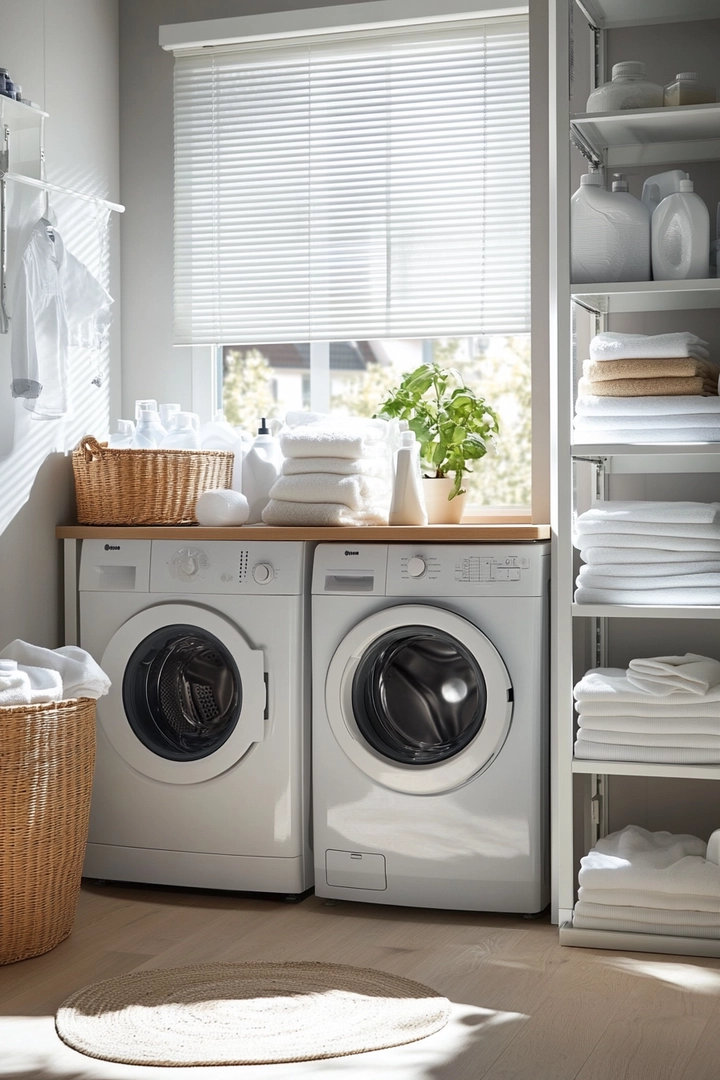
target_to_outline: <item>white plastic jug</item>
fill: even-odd
[[[696,279],[707,278],[709,274],[710,228],[709,212],[704,202],[694,191],[693,182],[688,178],[680,181],[680,190],[664,199],[654,211],[652,219],[652,261],[653,277],[657,280]]]
[[[157,414],[154,410],[148,409],[141,409],[135,430],[130,444],[131,448],[138,449],[151,449],[157,447],[156,429],[155,418],[157,418]]]
[[[397,452],[395,475],[389,517],[389,525],[428,525],[428,518],[424,497],[419,460],[419,446],[413,431],[406,430],[401,432],[400,439],[401,444]]]
[[[686,178],[686,172],[676,169],[652,175],[645,180],[642,191],[641,200],[647,207],[651,216],[656,208],[662,200],[671,194],[680,190],[680,182]]]
[[[244,453],[242,436],[226,421],[223,410],[218,410],[215,414],[213,420],[201,427],[200,434],[201,448],[206,449],[213,449],[233,452],[235,456],[231,488],[238,492],[242,491],[242,462]]]
[[[577,284],[623,281],[646,281],[650,279],[650,219],[648,211],[642,202],[623,190],[609,192],[605,190],[599,173],[590,172],[581,177],[581,185],[571,198],[571,235],[572,281]]]
[[[156,399],[137,399],[135,403],[135,417],[136,423],[140,418],[140,414],[143,409],[148,410],[157,411],[158,408]]]
[[[119,419],[117,422],[117,432],[110,435],[108,442],[109,447],[116,448],[130,448],[135,432],[135,425],[132,420]]]
[[[161,449],[200,449],[199,418],[193,413],[180,411],[173,415],[171,428],[159,444]]]
[[[278,441],[271,433],[263,417],[257,436],[243,461],[242,470],[242,490],[248,500],[249,510],[247,524],[261,523],[263,511],[269,500],[269,492],[281,470],[283,458]]]
[[[172,417],[176,414],[181,411],[182,407],[180,403],[161,403],[159,406],[159,410],[160,420],[166,431],[169,431],[172,424]]]

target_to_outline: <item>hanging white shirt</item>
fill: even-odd
[[[65,415],[68,407],[67,392],[68,351],[72,345],[100,348],[109,330],[111,297],[84,264],[67,251],[58,230],[42,217],[34,227],[18,268],[11,322],[11,358],[13,378],[12,391],[38,419],[53,419]]]

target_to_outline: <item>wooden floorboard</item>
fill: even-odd
[[[52,952],[24,963],[0,967],[0,1077],[20,1080],[229,1080],[240,1076],[252,1080],[502,1080],[715,1080],[720,1076],[720,961],[561,948],[549,921],[491,914],[430,911],[308,899],[298,904],[221,894],[88,884],[83,888],[74,934]],[[130,971],[191,963],[248,959],[325,961],[375,967],[424,982],[448,996],[454,1006],[447,1029],[419,1043],[349,1058],[279,1066],[159,1069],[118,1065],[92,1060],[65,1047],[54,1033],[53,1012],[66,996],[87,983]]]

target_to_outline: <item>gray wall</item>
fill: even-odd
[[[54,536],[56,524],[74,520],[74,502],[71,463],[67,454],[85,433],[105,431],[114,395],[119,396],[119,232],[116,220],[105,238],[87,204],[65,198],[53,198],[50,204],[68,249],[85,262],[115,297],[115,318],[109,348],[98,358],[105,377],[102,388],[90,387],[92,355],[73,350],[71,413],[62,421],[37,422],[10,395],[9,337],[0,337],[0,564],[2,568],[0,610],[0,647],[17,636],[51,647],[60,643],[59,545]],[[23,93],[51,114],[45,124],[46,172],[50,181],[118,200],[118,25],[116,0],[0,0],[0,24],[2,28],[2,62],[23,88]]]

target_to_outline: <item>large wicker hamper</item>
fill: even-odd
[[[87,837],[96,741],[96,701],[82,698],[47,704],[0,707],[0,964],[8,964],[50,951],[71,933],[78,899]]]

